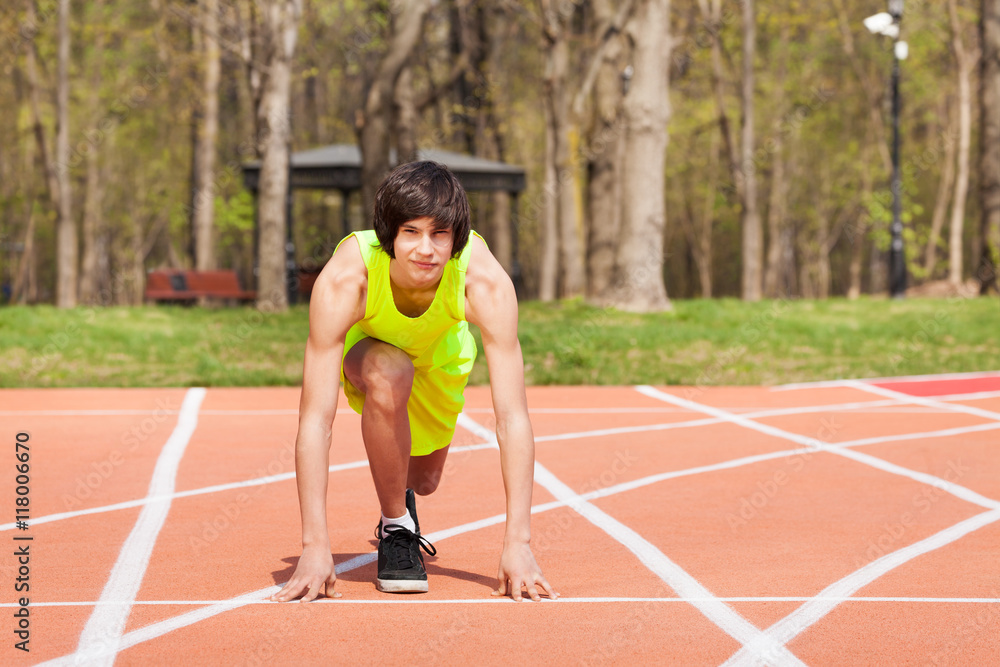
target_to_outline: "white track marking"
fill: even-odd
[[[948,437],[970,433],[989,431],[1000,429],[1000,423],[987,423],[970,426],[957,427],[932,431],[907,434],[897,434],[864,438],[836,443],[836,447],[854,447],[891,442],[896,442],[909,440]]]
[[[547,442],[605,436],[644,432],[650,432],[702,426],[719,423],[718,419],[700,419],[688,421],[650,425],[600,429],[581,432],[559,434],[535,437],[535,442]]]
[[[294,471],[240,481],[178,492],[169,495],[149,497],[92,508],[41,516],[32,520],[30,525],[35,525],[82,516],[119,510],[142,506],[152,503],[242,488],[274,483],[296,478]],[[368,467],[368,460],[363,460],[340,464],[329,466],[329,472],[337,472],[345,470]],[[453,448],[451,452],[461,452],[492,448],[491,444],[475,444]],[[0,532],[14,529],[17,525],[13,523],[0,524]]]
[[[228,600],[207,602],[208,606],[193,610],[132,631],[121,636],[116,649],[119,651],[156,638],[173,631],[207,619],[219,614],[251,604],[283,604],[272,603],[266,599],[281,589],[283,585],[274,585],[246,593]],[[487,526],[502,523],[505,519],[505,515],[498,515],[487,519],[471,522],[425,535],[429,541],[436,542],[461,534],[477,530]],[[340,575],[368,564],[377,560],[377,551],[360,555],[336,565],[336,573]],[[74,664],[74,655],[70,654],[41,664],[51,667],[65,667]],[[107,604],[102,598],[100,605]],[[198,604],[185,602],[181,604]]]
[[[737,596],[705,598],[657,597],[568,597],[562,596],[555,600],[543,597],[541,601],[548,603],[690,603],[716,600],[728,603],[795,603],[819,601],[842,603],[858,602],[869,603],[996,604],[1000,604],[1000,598],[906,597],[837,597],[829,596],[819,597],[797,596],[771,597],[741,597]],[[334,599],[324,598],[316,599],[308,604],[364,605],[419,604],[459,604],[514,603],[511,598],[490,597],[458,599],[433,599],[404,597],[398,598],[360,599],[340,598]],[[230,600],[157,600],[153,601],[134,601],[132,606],[200,606],[229,604]],[[122,604],[114,601],[79,601],[75,602],[32,602],[30,607],[84,607]],[[287,605],[265,599],[255,599],[245,604],[250,605]],[[18,608],[18,603],[0,603],[0,608]]]
[[[894,377],[864,378],[853,380],[839,380],[793,383],[775,386],[770,389],[774,391],[778,391],[817,388],[841,387],[845,381],[857,381],[871,383],[914,382],[945,380],[976,379],[1000,377],[1000,371],[984,371],[978,372],[902,376]]]
[[[947,410],[958,413],[962,413],[995,421],[1000,421],[1000,413],[959,403],[947,403],[935,400],[933,398],[909,395],[898,391],[854,381],[847,381],[844,385],[863,391],[908,403]]]
[[[937,396],[934,397],[935,399],[943,402],[950,401],[978,400],[989,399],[1000,397],[1000,391],[983,391],[985,392],[980,392],[953,394]]]
[[[897,567],[919,556],[943,547],[980,528],[1000,520],[1000,510],[995,509],[969,518],[924,539],[899,549],[875,560],[824,589],[814,598],[807,601],[793,612],[768,628],[765,634],[785,645],[840,604],[839,600],[848,597],[856,591]],[[756,643],[746,645],[723,664],[732,666],[769,664],[770,646]]]
[[[294,472],[280,474],[179,492],[167,497],[145,498],[92,508],[41,516],[32,520],[32,525],[142,506],[152,502],[169,499],[181,498],[277,482],[294,478]],[[840,442],[836,446],[842,448],[856,447],[881,443],[954,436],[969,433],[1000,429],[1000,424],[981,424],[934,431],[872,437]],[[677,477],[735,467],[782,456],[789,456],[817,450],[813,447],[740,458],[731,461],[651,476],[649,483]],[[363,460],[330,466],[329,471],[334,472],[368,466],[368,462]],[[495,448],[493,444],[483,443],[452,448],[453,453]],[[748,419],[763,416],[773,416],[776,411],[766,411],[741,416]],[[0,532],[15,529],[15,522],[0,525]],[[714,419],[708,420],[695,420],[723,424],[726,420]],[[691,424],[693,422],[681,422],[673,425]],[[591,432],[585,432],[578,437],[585,437]]]
[[[106,666],[112,665],[119,650],[119,643],[134,600],[137,594],[150,559],[156,540],[170,509],[170,500],[146,504],[122,547],[101,595],[101,600],[120,601],[117,605],[95,607],[82,632],[74,660],[85,662],[89,665]],[[186,393],[175,428],[163,447],[154,469],[147,496],[169,496],[173,491],[180,461],[197,425],[199,408],[206,394],[204,388],[192,388]]]
[[[813,443],[822,450],[850,458],[884,471],[901,475],[945,490],[960,498],[990,509],[990,510],[954,525],[918,542],[901,548],[870,563],[825,589],[817,597],[837,598],[847,596],[896,567],[918,556],[946,545],[983,526],[1000,520],[1000,501],[987,498],[975,492],[937,477],[892,464],[883,460],[754,422],[744,417],[729,415],[722,410],[677,397],[647,386],[635,387],[642,394],[699,412],[723,418],[747,428],[804,444]],[[827,600],[820,602],[810,600],[784,619],[770,627],[765,633],[769,639],[747,643],[724,664],[729,665],[770,665],[775,658],[773,646],[774,639],[783,646],[837,606],[838,602]]]
[[[919,482],[939,488],[967,501],[989,509],[1000,508],[1000,501],[985,497],[972,490],[939,477],[905,468],[876,457],[849,449],[841,445],[835,445],[775,427],[756,422],[744,416],[733,415],[714,407],[701,404],[666,393],[649,386],[643,385],[635,388],[640,393],[678,406],[687,407],[693,411],[708,414],[755,431],[790,441],[850,459],[893,474],[904,476]]]
[[[278,590],[280,586],[271,586],[228,600],[208,603],[208,607],[183,614],[131,632],[122,637],[121,649],[147,641],[224,612],[250,604],[268,603],[265,599]],[[604,497],[668,479],[688,475],[735,467],[765,460],[815,451],[815,447],[806,447],[744,458],[690,469],[659,474],[582,494],[581,498],[587,500]],[[449,529],[439,531],[427,537],[435,542],[448,537],[505,522],[505,515],[500,514]],[[377,555],[369,552],[337,566],[338,574],[373,561]],[[802,602],[813,598],[711,598],[731,602],[776,601]],[[531,513],[535,514],[566,506],[568,501],[558,500],[533,507]],[[467,449],[483,449],[496,447],[491,441],[480,445],[470,445]],[[492,437],[492,432],[477,425],[483,438]],[[357,465],[368,465],[365,461],[338,466],[345,469]],[[893,602],[896,598],[870,598],[874,601]],[[688,598],[652,598],[657,601],[664,599],[682,601]],[[942,601],[964,601],[960,598],[941,598]],[[917,433],[909,437],[920,438],[929,435]],[[935,601],[940,599],[928,598],[917,601]],[[860,600],[864,598],[851,598],[845,602]],[[260,478],[249,482],[265,480],[270,478]],[[455,452],[466,448],[454,448]],[[975,601],[990,601],[984,598]],[[845,446],[851,443],[840,443]]]
[[[785,646],[773,642],[756,627],[727,605],[716,598],[702,585],[655,546],[633,530],[582,498],[536,460],[534,468],[534,480],[551,494],[627,548],[650,570],[679,595],[697,601],[692,603],[695,608],[721,629],[742,644],[750,642],[765,644],[778,659],[776,664],[803,665]],[[480,425],[463,413],[459,415],[458,424],[480,437],[496,443],[496,434]]]
[[[150,497],[86,509],[41,516],[32,520],[32,525],[143,506],[151,502],[187,497],[278,482],[294,478],[294,473],[290,472],[174,493],[170,496]],[[952,436],[1000,429],[1000,424],[981,424],[970,426],[916,433],[880,436],[840,442],[836,446],[842,448],[850,448],[882,443]],[[638,483],[638,486],[671,478],[735,467],[769,459],[794,455],[817,450],[813,447],[745,457],[721,463],[664,473],[646,478],[653,481]],[[330,472],[367,467],[368,461],[363,460],[342,464],[336,464],[329,467]],[[490,442],[452,448],[453,453],[495,448]],[[741,415],[746,419],[783,414],[778,411],[773,410]],[[15,522],[0,525],[0,532],[15,529]],[[694,420],[698,422],[724,423],[725,419],[713,419],[707,420]],[[681,426],[695,422],[681,422],[673,424],[656,426]],[[594,432],[582,432],[577,437],[586,437]]]

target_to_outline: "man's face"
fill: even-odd
[[[446,264],[451,257],[454,240],[452,229],[437,229],[435,221],[429,217],[422,217],[403,223],[399,228],[394,244],[395,259],[408,284],[404,287],[423,287],[435,284],[440,280]]]

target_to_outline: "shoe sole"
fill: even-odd
[[[391,580],[377,579],[377,591],[389,593],[425,593],[429,590],[427,580]]]

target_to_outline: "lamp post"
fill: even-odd
[[[903,9],[903,0],[888,0],[888,13],[883,12],[865,19],[864,24],[870,32],[890,37],[894,40],[894,57],[891,83],[892,93],[892,118],[893,132],[891,189],[893,196],[890,251],[889,256],[889,279],[890,297],[895,298],[904,298],[906,289],[906,268],[901,213],[902,185],[900,167],[900,137],[899,124],[900,102],[899,88],[900,74],[900,61],[906,59],[908,52],[907,42],[898,40]]]

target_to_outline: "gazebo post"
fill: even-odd
[[[252,262],[249,279],[250,287],[247,289],[258,290],[259,247],[260,241],[259,218],[259,189],[254,186],[251,190],[253,198],[254,219],[253,230]]]

